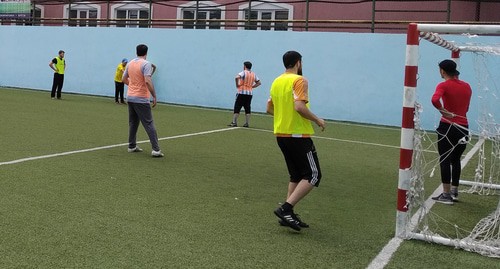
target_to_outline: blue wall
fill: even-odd
[[[235,94],[234,76],[242,70],[242,64],[246,59],[253,62],[253,69],[261,79],[263,85],[254,91],[253,111],[264,112],[270,86],[274,78],[284,71],[281,56],[286,50],[298,50],[303,56],[304,74],[309,80],[312,109],[319,116],[329,119],[395,126],[400,126],[405,58],[406,34],[382,34],[256,31],[148,29],[52,27],[0,26],[0,85],[45,90],[49,91],[52,83],[52,70],[47,66],[60,48],[66,51],[67,66],[63,92],[110,96],[114,95],[114,70],[123,57],[131,59],[135,57],[135,46],[142,42],[149,46],[148,59],[159,67],[153,78],[160,101],[164,102],[232,109]],[[450,57],[450,52],[422,40],[420,48],[418,95],[424,109],[423,126],[431,130],[439,119],[429,101],[436,84],[441,81],[437,67],[438,61]],[[464,54],[461,60],[462,79],[470,82],[473,87],[477,84],[474,77],[471,57]],[[470,119],[477,117],[477,105],[474,101],[469,114]],[[467,40],[464,36],[449,36],[450,40]],[[500,43],[500,37],[489,37],[493,43]]]

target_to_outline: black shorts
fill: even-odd
[[[251,114],[251,105],[252,95],[241,94],[237,94],[234,106],[233,113],[235,113],[239,114],[241,110],[242,106],[245,110],[245,114]]]
[[[297,183],[304,179],[309,181],[310,184],[318,187],[322,176],[320,167],[316,151],[313,142],[311,138],[277,137],[277,142],[284,156],[290,177],[290,182]]]

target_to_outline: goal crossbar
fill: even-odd
[[[439,36],[431,32],[420,32],[420,37],[421,37],[437,45],[449,50],[454,51],[458,51],[461,49],[452,43],[447,41]]]
[[[417,30],[424,32],[433,32],[443,34],[462,34],[466,33],[471,34],[478,34],[485,35],[492,34],[490,35],[500,34],[500,25],[476,25],[454,24],[417,24]]]
[[[492,52],[500,55],[500,49],[497,47],[463,46],[458,46],[442,38],[437,34],[465,34],[463,33],[472,34],[480,34],[484,35],[493,34],[500,34],[500,25],[460,25],[424,24],[418,24],[417,29],[419,32],[420,37],[439,46],[455,52],[461,51],[476,52]]]

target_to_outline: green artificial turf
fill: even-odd
[[[141,125],[138,134],[143,153],[127,153],[128,121],[127,106],[115,104],[111,98],[64,94],[62,100],[51,100],[47,92],[13,89],[0,89],[0,119],[2,147],[0,154],[0,268],[365,268],[394,235],[399,154],[399,129],[328,121],[326,132],[318,132],[313,139],[318,151],[323,177],[320,187],[314,190],[296,207],[296,211],[311,227],[298,232],[279,225],[272,211],[285,199],[288,177],[284,161],[272,133],[272,118],[266,115],[253,114],[250,128],[227,128],[232,116],[230,111],[158,104],[153,113],[164,158],[151,158],[151,147]],[[497,260],[446,247],[406,240],[387,268],[425,268],[453,264],[453,268],[473,268],[472,264],[493,265]],[[469,203],[458,206],[462,215],[466,215]]]

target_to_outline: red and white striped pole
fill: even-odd
[[[460,62],[460,50],[453,51],[453,49],[451,53],[451,58],[457,65],[457,70],[461,69],[459,68]]]
[[[410,187],[412,158],[414,147],[414,116],[416,96],[417,77],[418,69],[419,45],[419,32],[416,23],[411,23],[408,28],[407,37],[404,86],[403,102],[400,155],[397,207],[396,232],[397,237],[405,238],[407,222],[408,207],[407,206],[407,194]]]

